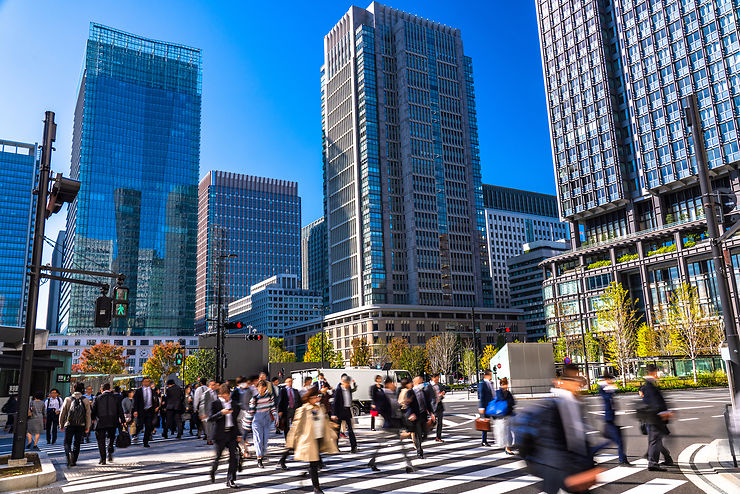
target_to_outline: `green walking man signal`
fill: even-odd
[[[175,364],[179,366],[180,366],[183,364],[184,356],[182,351],[178,351],[175,355]]]
[[[115,286],[113,294],[113,317],[118,318],[124,318],[128,316],[128,309],[129,293],[127,287],[119,286]]]

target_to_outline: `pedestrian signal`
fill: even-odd
[[[112,302],[113,306],[113,312],[112,316],[118,318],[124,318],[128,317],[128,312],[129,292],[127,287],[120,286],[116,286],[114,289]]]
[[[229,330],[236,329],[240,329],[244,328],[244,324],[241,322],[236,321],[238,322],[229,322],[225,323],[225,329]]]
[[[95,327],[110,327],[112,314],[112,298],[105,296],[101,296],[96,299],[95,308]]]
[[[175,355],[175,363],[176,365],[181,366],[183,363],[184,357],[182,352],[178,351]]]

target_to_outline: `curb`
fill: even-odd
[[[56,469],[46,453],[39,452],[39,458],[41,466],[41,471],[33,473],[11,477],[0,479],[0,492],[5,492],[39,488],[55,483],[57,479],[57,474]]]

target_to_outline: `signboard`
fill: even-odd
[[[731,358],[729,348],[727,342],[723,342],[719,347],[720,355],[723,361],[727,362],[731,360]]]
[[[564,359],[564,363],[567,364],[571,364],[571,358],[569,357],[565,357]]]
[[[10,385],[8,391],[9,394],[17,394],[19,390],[19,386],[17,385]]]
[[[57,374],[56,381],[58,383],[69,383],[71,378],[71,374]]]

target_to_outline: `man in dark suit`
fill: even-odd
[[[151,388],[151,380],[146,376],[142,381],[141,387],[136,390],[134,397],[133,416],[137,419],[140,429],[143,425],[144,433],[143,446],[148,448],[152,436],[153,426],[155,415],[159,407],[159,402],[155,393]]]
[[[543,479],[543,491],[549,494],[555,494],[561,489],[570,492],[587,492],[589,487],[596,482],[596,473],[593,469],[594,464],[593,453],[586,434],[587,429],[583,416],[579,396],[586,383],[575,365],[570,364],[565,366],[562,376],[555,382],[554,397],[536,405],[537,409],[533,424],[536,428],[536,435],[532,440],[534,444],[533,451],[525,453],[520,450],[527,464],[528,470],[534,475]],[[583,480],[582,475],[587,475],[589,479]]]
[[[231,392],[227,383],[219,386],[218,397],[212,402],[208,419],[211,429],[210,433],[215,445],[216,455],[210,473],[211,483],[215,482],[215,474],[224,449],[229,449],[229,461],[226,486],[232,488],[239,488],[235,482],[240,455],[238,444],[241,439],[238,430],[237,418],[240,411],[239,403],[231,400]]]
[[[436,433],[435,442],[444,442],[442,439],[442,432],[444,412],[444,406],[443,401],[446,391],[446,387],[440,383],[440,373],[436,373],[432,376],[430,385],[427,386],[428,394],[433,401],[434,414],[436,425]]]
[[[396,391],[396,383],[392,377],[387,377],[384,381],[384,385],[374,399],[375,408],[383,420],[382,432],[378,437],[378,444],[367,466],[375,472],[381,471],[376,465],[376,458],[381,449],[388,447],[388,443],[393,439],[397,439],[401,447],[401,451],[406,465],[406,473],[412,473],[414,470],[400,434],[402,423],[402,413],[398,401]]]
[[[293,420],[296,410],[302,406],[302,402],[300,394],[297,390],[293,388],[293,381],[292,377],[287,377],[285,380],[285,386],[280,389],[280,397],[277,405],[279,421],[279,427],[283,430],[285,438],[287,439],[287,435]]]
[[[434,423],[434,417],[432,405],[424,389],[424,379],[420,376],[416,376],[413,381],[414,387],[406,394],[409,401],[406,412],[408,419],[411,424],[411,430],[414,434],[414,441],[416,446],[418,458],[423,459],[423,454],[422,443],[426,436],[427,422]]]
[[[92,419],[96,421],[95,430],[95,434],[98,445],[100,457],[99,465],[106,465],[106,437],[108,437],[108,461],[113,461],[114,443],[117,429],[125,424],[125,419],[121,403],[120,397],[110,391],[111,388],[110,383],[104,383],[102,387],[103,392],[97,397],[92,406],[91,415]]]
[[[668,422],[672,415],[659,388],[656,386],[658,369],[654,364],[648,364],[644,383],[639,392],[643,402],[643,407],[638,410],[638,417],[646,423],[648,435],[648,471],[667,471],[663,466],[671,466],[675,465],[669,452],[663,444],[663,438],[669,434],[667,426]],[[662,452],[665,461],[660,465],[659,460]]]
[[[353,417],[351,409],[352,403],[352,380],[350,376],[344,375],[340,384],[335,391],[335,397],[333,407],[332,420],[336,422],[341,426],[344,421],[346,430],[349,437],[352,453],[357,453],[357,443],[353,428]],[[337,444],[339,440],[339,436],[337,436]]]
[[[183,430],[182,415],[184,408],[184,394],[182,389],[171,379],[167,381],[166,394],[166,423],[171,434],[175,434],[175,428],[177,431],[177,439],[181,439]]]
[[[614,398],[617,388],[614,384],[614,376],[607,373],[599,383],[599,388],[598,393],[604,404],[604,419],[605,423],[604,432],[604,436],[610,440],[607,444],[614,442],[617,447],[618,455],[620,464],[627,466],[631,465],[627,457],[623,439],[620,428],[616,423],[616,414]]]
[[[485,370],[483,380],[479,382],[478,388],[479,412],[481,418],[490,418],[485,414],[485,410],[489,402],[494,399],[495,393],[494,385],[492,381],[492,372],[489,370]],[[484,430],[482,431],[481,444],[483,446],[490,446],[487,440],[488,431]]]

